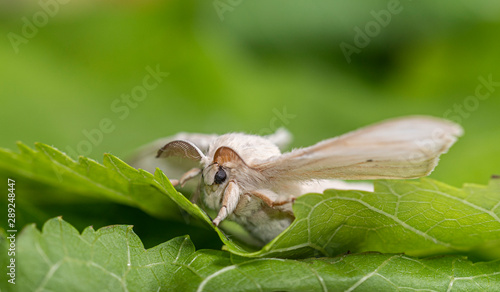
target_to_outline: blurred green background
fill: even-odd
[[[448,118],[460,122],[466,133],[441,161],[431,177],[458,187],[467,182],[486,184],[492,174],[500,174],[500,37],[500,3],[496,1],[329,1],[325,0],[305,1],[224,0],[208,1],[173,0],[169,1],[65,1],[61,0],[23,1],[0,0],[0,34],[4,36],[0,42],[0,118],[1,124],[0,147],[14,149],[16,140],[30,145],[41,142],[55,146],[75,158],[78,153],[102,161],[102,153],[111,153],[125,159],[138,147],[155,139],[181,132],[223,133],[236,130],[263,135],[285,125],[294,135],[293,147],[305,146],[387,118],[412,114],[422,114]],[[97,204],[85,217],[77,206],[39,208],[31,205],[26,212],[34,215],[21,222],[42,222],[51,216],[61,215],[77,226],[123,223],[136,225],[147,216],[131,208],[111,205],[103,207]],[[141,91],[143,80],[150,73],[146,67],[168,73],[154,89]],[[480,93],[490,95],[481,99],[474,96],[482,78],[494,81],[489,87],[482,86]],[[132,93],[145,93],[141,101],[125,103],[121,98]],[[108,131],[89,139],[104,119]],[[355,52],[346,58],[341,46],[355,46]],[[101,212],[113,217],[108,220],[86,220],[82,218],[99,218]],[[187,233],[183,226],[178,235]]]

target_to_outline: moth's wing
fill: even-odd
[[[344,179],[348,180],[417,178],[427,175],[434,169],[441,154],[446,152],[462,133],[462,127],[449,121],[430,117],[413,116],[389,120],[351,132],[339,137],[323,141],[307,148],[295,150],[255,166],[267,179],[276,181],[285,180],[301,181],[315,179]]]
[[[168,177],[178,179],[186,172],[191,169],[199,166],[199,162],[174,156],[165,158],[156,158],[159,149],[171,142],[176,140],[183,141],[187,141],[196,146],[202,153],[207,153],[210,143],[219,136],[211,134],[180,133],[169,137],[159,139],[143,146],[138,149],[128,162],[133,167],[143,169],[153,173],[158,166]]]
[[[288,148],[288,147],[292,140],[292,136],[290,132],[286,129],[282,127],[279,127],[275,132],[275,133],[265,136],[264,137],[279,147],[281,151],[283,151]]]
[[[372,182],[367,182],[347,181],[336,179],[321,179],[307,182],[303,182],[300,186],[300,190],[301,190],[300,194],[313,193],[323,193],[326,189],[347,190],[357,190],[370,192],[374,192],[374,186]]]

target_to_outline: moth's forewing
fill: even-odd
[[[298,149],[282,155],[277,159],[264,163],[258,167],[265,176],[283,180],[340,179],[350,180],[383,179],[400,179],[421,177],[429,174],[435,167],[441,154],[446,152],[462,133],[461,126],[445,120],[434,118],[417,116],[401,118],[386,121],[334,138],[320,142],[315,145],[302,149]]]

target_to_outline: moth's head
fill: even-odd
[[[241,168],[246,167],[246,165],[239,155],[232,149],[228,147],[222,146],[217,149],[213,158],[208,165],[204,168],[202,173],[206,191],[208,195],[212,193],[218,193],[222,191],[230,180],[234,179],[235,175]]]
[[[214,193],[222,193],[222,191],[225,187],[228,181],[228,178],[230,174],[230,170],[216,163],[213,163],[204,168],[202,174],[202,179],[205,186],[204,188],[206,195],[210,195]]]
[[[176,156],[199,162],[202,170],[202,180],[205,186],[205,190],[208,195],[215,193],[222,193],[228,182],[233,179],[238,170],[242,170],[247,167],[243,160],[232,148],[223,146],[219,147],[215,152],[213,158],[207,156],[195,145],[189,141],[178,140],[168,143],[159,150],[156,157],[165,157]]]

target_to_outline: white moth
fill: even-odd
[[[217,215],[213,221],[216,226],[225,219],[236,221],[257,238],[264,242],[270,241],[290,225],[294,218],[291,206],[297,197],[311,190],[311,182],[319,181],[323,183],[330,179],[355,180],[390,179],[411,179],[428,175],[436,166],[440,155],[446,152],[462,133],[461,126],[445,120],[421,116],[413,116],[389,120],[360,129],[335,138],[328,139],[306,148],[298,149],[282,154],[279,146],[284,146],[290,141],[290,135],[283,129],[274,134],[266,137],[236,133],[222,135],[182,134],[170,139],[157,153],[157,157],[180,157],[194,162],[194,167],[182,175],[179,180],[171,180],[174,185],[183,185],[189,180],[201,175],[201,185],[204,192],[202,199],[207,207],[216,211]],[[152,158],[151,145],[157,146],[166,140],[160,140],[147,147],[136,166],[144,165],[145,161]]]

